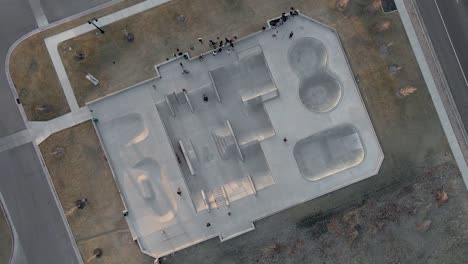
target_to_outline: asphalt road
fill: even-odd
[[[26,33],[36,28],[37,26],[28,2],[27,0],[0,0],[0,59],[0,111],[1,115],[0,120],[0,138],[13,133],[17,132],[26,128],[24,122],[14,98],[6,78],[5,71],[4,62],[9,48],[14,41]],[[19,16],[22,19],[18,20]]]
[[[71,264],[78,263],[77,258],[61,217],[58,210],[57,205],[51,192],[43,170],[40,166],[40,161],[31,142],[5,152],[0,153],[0,166],[2,169],[2,180],[0,186],[0,191],[3,196],[19,239],[24,251],[28,263],[33,264],[50,264],[54,263],[61,264],[67,263]]]
[[[64,18],[86,10],[91,8],[102,4],[110,0],[49,0],[40,0],[42,7],[47,18],[50,23],[57,21]]]
[[[457,54],[465,76],[468,76],[468,8],[468,1],[464,0],[437,0],[438,6],[443,18],[448,32],[453,43],[454,48]]]
[[[28,143],[0,153],[0,191],[3,197],[11,220],[17,235],[14,242],[16,250],[13,259],[13,264],[70,264],[79,263],[65,225],[62,218],[38,156],[32,143]],[[46,4],[46,8],[42,8],[40,0],[0,0],[0,124],[0,138],[27,129],[6,78],[4,63],[9,47],[19,38],[25,34],[37,28],[37,22],[34,15],[42,12],[52,17],[49,21],[58,20],[93,7],[106,1],[103,0],[41,0]],[[36,7],[33,11],[30,6]]]
[[[468,1],[464,0],[416,0],[421,15],[439,61],[440,62],[462,121],[466,130],[468,127],[468,85],[463,75],[468,76]],[[450,38],[453,44],[453,48],[450,40]],[[439,7],[440,13],[437,7]]]

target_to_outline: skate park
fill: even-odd
[[[143,252],[155,257],[160,257],[205,240],[215,237],[226,240],[252,230],[255,221],[285,209],[372,176],[378,172],[383,158],[383,154],[337,35],[333,29],[301,15],[290,19],[279,27],[266,29],[235,42],[235,48],[229,52],[223,51],[214,56],[210,53],[204,55],[204,59],[178,57],[155,67],[155,78],[87,104],[98,120],[95,125],[107,155],[126,208],[126,218],[134,237]]]

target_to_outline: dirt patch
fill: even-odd
[[[8,263],[9,260],[12,252],[12,243],[11,239],[12,235],[10,231],[10,227],[8,225],[6,217],[4,214],[3,210],[0,204],[0,263]]]
[[[104,248],[108,251],[113,251],[113,255],[109,260],[115,260],[135,257],[141,259],[139,248],[130,238],[128,226],[122,213],[124,207],[107,161],[99,142],[92,123],[89,121],[82,124],[75,126],[52,135],[39,146],[45,161],[55,188],[74,236],[82,253],[83,259],[87,258],[87,245]],[[129,233],[125,236],[112,234]],[[123,256],[131,252],[135,255]],[[121,262],[105,262],[109,263],[123,263]],[[128,263],[142,263],[140,262],[124,262]]]

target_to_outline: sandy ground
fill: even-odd
[[[3,213],[2,209],[0,207],[0,263],[7,263],[10,257],[12,248],[11,233],[5,216]]]

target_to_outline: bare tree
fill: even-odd
[[[344,12],[347,8],[350,2],[350,0],[337,0],[336,3],[336,7],[339,11]]]
[[[85,55],[84,52],[80,51],[76,51],[74,55],[76,60],[79,61],[81,61],[85,59]]]
[[[390,42],[381,46],[380,47],[380,53],[383,55],[387,55],[391,50],[392,45],[393,47],[393,42]]]
[[[403,97],[406,97],[416,92],[417,90],[418,89],[412,86],[408,86],[400,89],[399,90],[399,95]]]
[[[43,104],[43,105],[36,106],[34,109],[36,112],[42,115],[46,115],[52,112],[52,108],[51,106],[47,104]]]
[[[65,152],[64,148],[62,147],[58,147],[52,152],[52,156],[53,155],[57,158],[59,158],[63,156]]]
[[[69,216],[78,210],[84,209],[87,203],[88,203],[88,199],[87,198],[83,198],[79,200],[76,200],[75,202],[75,206],[72,208],[67,212],[66,211],[66,216]]]
[[[393,64],[389,66],[389,71],[391,75],[396,75],[402,68],[402,66],[394,64]]]
[[[378,12],[381,7],[381,0],[371,0],[371,2],[366,8],[367,12],[368,12],[372,14],[374,14]]]
[[[374,31],[380,33],[388,31],[391,28],[392,24],[390,20],[383,20],[379,22],[377,22],[374,26]]]
[[[186,19],[184,15],[182,15],[182,14],[177,17],[178,22],[183,23],[184,23]]]
[[[93,255],[89,258],[88,259],[86,262],[89,263],[93,260],[98,258],[102,257],[103,253],[103,250],[100,248],[95,248],[93,251]]]
[[[121,31],[124,33],[124,34],[128,42],[133,42],[135,39],[135,37],[133,33],[127,31],[127,29],[125,29]]]

